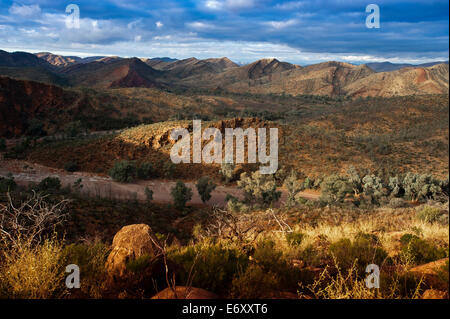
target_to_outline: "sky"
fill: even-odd
[[[325,0],[307,1],[285,0],[139,0],[135,1],[117,0],[75,0],[65,1],[43,0],[0,0],[0,48],[7,51],[50,52],[57,54],[84,56],[100,55],[147,58],[156,57],[169,57],[181,59],[190,57],[205,58],[225,56],[239,63],[247,63],[263,58],[273,58],[302,65],[334,60],[359,64],[369,62],[418,63],[447,60],[449,55],[449,0],[400,1],[370,0],[365,1]],[[370,4],[378,5],[380,13],[380,28],[370,28],[366,27],[366,7]],[[66,8],[70,3],[79,7],[79,29],[73,22],[74,13],[66,13]]]

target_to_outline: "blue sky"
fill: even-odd
[[[0,0],[0,49],[11,51],[26,51],[31,52],[48,51],[60,54],[85,56],[94,55],[111,55],[144,57],[167,56],[178,58],[198,57],[203,58],[226,56],[237,62],[246,63],[262,58],[274,57],[292,63],[307,64],[330,60],[335,60],[359,63],[382,61],[419,63],[437,60],[448,60],[449,28],[449,0],[439,1],[393,1],[369,0],[365,1],[323,0],[312,1],[280,0],[161,0],[157,1],[89,0],[54,1],[50,0],[20,1]],[[371,3],[379,5],[381,26],[377,29],[368,29],[365,24],[367,14],[364,9]],[[80,7],[80,29],[67,28],[65,8],[70,2]]]

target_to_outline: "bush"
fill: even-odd
[[[64,265],[75,264],[80,267],[80,271],[82,272],[82,278],[81,291],[87,295],[94,298],[101,298],[103,292],[106,273],[105,264],[111,248],[107,245],[100,243],[96,243],[91,245],[83,244],[71,244],[64,247],[63,254]]]
[[[75,121],[67,124],[64,128],[64,133],[67,138],[71,138],[78,137],[83,131],[85,129],[81,121]]]
[[[7,147],[6,146],[6,140],[4,138],[0,138],[0,151],[5,151]]]
[[[196,185],[198,193],[200,194],[201,199],[204,203],[208,201],[211,197],[211,193],[216,187],[216,186],[210,178],[206,176],[204,176],[199,179]]]
[[[277,289],[279,282],[275,274],[268,272],[264,270],[258,265],[250,265],[246,270],[242,272],[237,276],[233,278],[232,283],[231,294],[232,298],[253,299],[257,299],[270,297],[272,292]]]
[[[227,163],[223,162],[221,165],[221,169],[219,171],[223,178],[226,184],[230,182],[234,179],[234,175],[235,165],[234,163]]]
[[[28,127],[26,131],[26,134],[30,136],[36,137],[40,137],[46,135],[46,131],[43,128],[44,126],[42,122],[36,119],[31,119],[29,123],[28,122]]]
[[[153,200],[153,190],[152,190],[147,187],[145,187],[144,191],[147,201],[149,202]]]
[[[410,199],[417,201],[429,199],[435,199],[442,193],[441,182],[435,179],[430,175],[425,174],[421,174],[407,173],[403,181],[403,183],[405,190],[405,196]]]
[[[339,267],[344,270],[350,270],[356,261],[356,265],[358,274],[363,275],[368,264],[375,264],[380,266],[387,257],[386,251],[379,246],[377,238],[370,234],[360,234],[352,241],[346,237],[330,245],[329,249],[329,253],[336,258],[336,261]]]
[[[0,293],[5,295],[0,297],[7,298],[44,299],[55,298],[62,298],[65,286],[64,283],[65,274],[64,270],[65,264],[62,260],[62,254],[63,250],[61,244],[55,240],[46,240],[40,245],[35,246],[21,245],[16,248],[2,251],[2,262],[0,270]]]
[[[246,269],[248,261],[247,257],[235,249],[224,248],[220,245],[204,245],[188,246],[181,250],[176,250],[168,256],[177,264],[183,266],[184,270],[181,275],[181,283],[185,285],[188,281],[189,274],[192,268],[192,286],[206,289],[218,293],[224,293],[229,290],[233,277],[237,274],[239,269]]]
[[[113,180],[124,183],[130,183],[134,181],[136,179],[137,175],[137,170],[135,162],[131,161],[124,160],[122,161],[115,162],[113,168],[110,169],[109,174],[113,179]]]
[[[286,235],[286,239],[289,245],[292,246],[300,246],[302,242],[305,237],[305,235],[301,233],[297,232],[293,232],[291,233],[287,233]]]
[[[0,177],[0,193],[4,193],[15,190],[17,186],[16,182],[15,181],[11,174],[10,176],[6,178]]]
[[[137,177],[140,179],[148,179],[152,177],[154,173],[153,166],[151,163],[147,162],[142,162],[137,169]]]
[[[165,163],[164,163],[163,167],[163,171],[164,177],[169,178],[173,178],[173,177],[175,173],[175,164],[170,161],[169,161]]]
[[[447,223],[448,225],[448,214],[447,212],[447,217],[445,220],[446,211],[440,209],[440,208],[428,206],[426,206],[417,212],[416,217],[420,220],[429,223],[439,223],[443,224]]]
[[[389,202],[388,206],[391,208],[402,208],[407,206],[405,201],[401,198],[394,197],[389,200]]]
[[[185,206],[187,202],[191,199],[193,194],[191,189],[187,187],[186,186],[182,181],[177,181],[176,186],[171,189],[171,194],[173,198],[175,207],[180,210],[184,209]]]
[[[290,174],[285,178],[283,186],[287,189],[288,195],[286,206],[290,207],[294,205],[295,205],[295,198],[298,193],[304,189],[304,184],[300,183],[297,179],[297,175],[293,169]]]
[[[69,161],[64,164],[64,169],[69,172],[75,172],[79,170],[79,166],[77,162],[75,161]]]
[[[272,175],[261,174],[258,170],[257,172],[253,172],[250,176],[246,173],[242,173],[240,179],[237,183],[238,187],[244,191],[245,198],[245,202],[252,204],[257,204],[261,205],[266,206],[270,205],[276,202],[281,196],[281,192],[277,190],[277,185]]]
[[[448,256],[448,252],[445,248],[441,248],[436,246],[429,242],[414,235],[410,234],[405,234],[400,238],[401,246],[401,253],[406,259],[411,261],[417,264],[422,264],[430,262],[447,257]]]
[[[336,175],[332,175],[325,178],[320,185],[320,187],[322,192],[321,199],[327,203],[332,203],[343,202],[347,194],[352,194],[352,188],[350,184],[346,178]]]
[[[38,191],[53,193],[58,192],[61,188],[61,183],[58,177],[48,177],[41,180],[41,182],[34,188]]]

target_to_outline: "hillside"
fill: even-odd
[[[125,59],[112,59],[107,59],[81,64],[76,64],[62,69],[60,73],[67,77],[73,86],[79,86],[99,88],[134,87],[162,87],[161,83],[156,79],[161,76],[161,72],[152,68],[137,58]]]
[[[296,69],[301,67],[273,59],[263,59],[244,66],[227,69],[218,74],[196,74],[181,81],[180,84],[188,86],[193,86],[214,89],[218,88],[227,89],[234,85],[246,86],[249,83],[260,79],[267,76],[269,82],[271,81],[284,71]]]
[[[449,75],[449,64],[439,64],[425,68],[406,68],[391,72],[387,72],[375,73],[368,77],[360,79],[350,84],[345,87],[346,94],[353,96],[380,96],[384,97],[397,96],[429,94],[443,94],[448,93]]]
[[[175,90],[219,90],[239,93],[268,94],[313,95],[338,97],[343,96],[357,97],[378,96],[382,97],[431,94],[448,94],[449,69],[447,63],[436,64],[430,63],[419,66],[406,67],[388,72],[376,72],[367,65],[357,65],[341,62],[331,61],[302,67],[273,59],[262,59],[241,67],[227,58],[214,58],[202,60],[194,58],[179,60],[164,58],[147,59],[112,57],[91,57],[85,58],[67,57],[46,53],[31,54],[23,52],[10,53],[0,50],[0,74],[12,78],[36,81],[61,86],[86,87],[103,89],[140,87],[145,88],[161,88]],[[376,64],[381,67],[375,70],[390,68],[389,64]]]
[[[72,104],[74,96],[58,87],[30,81],[19,81],[4,77],[0,77],[0,136],[11,137],[24,134],[27,130],[32,119],[43,118],[49,120],[56,113],[58,113],[66,108],[68,104]]]
[[[398,70],[407,67],[419,68],[428,67],[438,64],[448,64],[448,60],[447,62],[443,61],[439,61],[437,62],[432,62],[415,65],[411,64],[404,63],[402,64],[398,63],[384,62],[379,62],[367,63],[366,65],[370,68],[376,72],[388,72]]]
[[[16,52],[10,53],[0,50],[0,76],[8,76],[13,78],[36,81],[45,83],[62,85],[66,84],[66,80],[56,73],[56,67],[32,54],[24,52]]]
[[[55,66],[60,67],[64,67],[78,63],[82,61],[82,59],[78,57],[72,56],[67,56],[57,55],[47,52],[40,52],[35,54],[38,58],[42,59]]]
[[[212,126],[222,130],[226,127],[279,127],[279,167],[288,171],[292,168],[309,176],[328,175],[334,173],[344,174],[349,167],[353,166],[363,171],[377,172],[395,174],[408,171],[419,172],[431,172],[436,176],[448,176],[448,101],[446,96],[425,96],[363,99],[308,108],[300,106],[296,112],[286,111],[283,118],[273,122],[254,117],[222,119],[202,122],[202,128]],[[158,171],[164,169],[164,165],[169,159],[170,146],[174,143],[168,137],[171,129],[178,127],[192,128],[192,120],[162,122],[128,129],[115,136],[77,143],[65,143],[45,145],[31,152],[28,159],[51,167],[62,168],[64,164],[75,156],[83,171],[106,173],[116,160],[123,159],[142,161],[151,161]],[[219,164],[189,164],[175,167],[176,176],[188,180],[196,179],[204,175],[212,176],[219,179]],[[249,169],[244,165],[241,169]]]

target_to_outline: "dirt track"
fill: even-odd
[[[16,182],[21,185],[26,185],[32,182],[37,183],[47,177],[58,177],[63,186],[72,185],[81,177],[83,186],[82,192],[93,196],[97,196],[109,198],[116,198],[145,200],[145,186],[153,191],[153,201],[163,203],[173,202],[170,194],[171,188],[175,185],[175,181],[159,180],[139,181],[135,183],[125,184],[113,181],[110,177],[95,175],[90,173],[82,172],[69,173],[63,170],[48,167],[19,160],[0,160],[0,176],[5,177],[11,172]],[[206,204],[211,205],[224,206],[226,195],[229,194],[242,199],[242,191],[234,187],[218,185],[212,193],[212,197]],[[193,190],[193,195],[192,200],[187,204],[202,204],[200,197],[196,190],[195,182],[186,182],[186,185]],[[319,195],[311,192],[303,192],[299,195],[304,198],[314,200],[318,199]],[[281,203],[285,201],[286,196],[286,192],[282,191]]]

